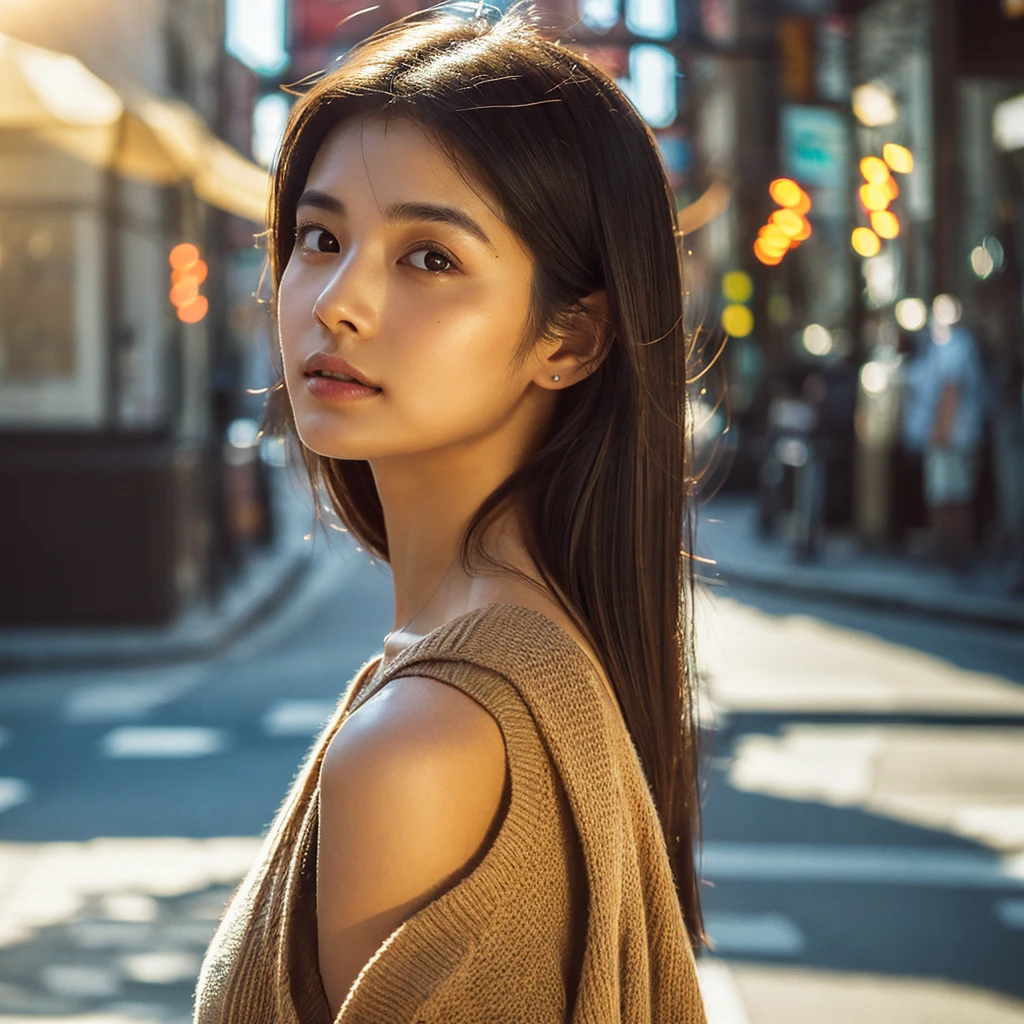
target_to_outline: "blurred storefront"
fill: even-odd
[[[809,451],[774,435],[777,415],[801,402],[824,461],[825,494],[820,512],[826,523],[849,524],[869,543],[898,544],[924,520],[919,461],[904,450],[902,400],[909,359],[929,336],[927,312],[937,294],[951,294],[980,350],[990,388],[981,476],[975,506],[985,536],[995,547],[1021,545],[1022,270],[1024,238],[1024,5],[1003,0],[872,0],[785,0],[756,6],[709,2],[698,5],[690,25],[688,67],[695,97],[690,118],[698,172],[688,181],[692,194],[719,180],[733,197],[726,212],[689,237],[696,281],[703,283],[704,323],[719,323],[732,337],[725,351],[731,404],[727,445],[733,449],[734,484],[769,486],[768,503],[779,501],[778,481],[785,477],[783,501],[796,502]],[[726,284],[738,272],[752,281],[748,316],[738,316]],[[787,198],[771,184],[782,179],[800,187]]]
[[[0,23],[0,87],[0,495],[0,621],[12,624],[94,625],[165,622],[215,586],[234,553],[224,537],[232,530],[217,390],[235,391],[235,382],[220,381],[227,296],[222,248],[227,217],[262,223],[266,175],[206,127],[217,122],[222,54],[219,3],[193,3],[190,18],[177,22],[161,4],[131,10],[97,0],[72,9],[44,10],[46,4],[9,4]],[[183,242],[193,256],[172,268],[168,255]],[[86,56],[87,63],[50,45]],[[168,291],[186,275],[174,297]]]

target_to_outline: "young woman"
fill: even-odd
[[[395,624],[380,656],[362,669],[312,753],[211,945],[196,994],[198,1023],[313,1022],[703,1022],[693,959],[703,937],[694,848],[698,838],[697,735],[693,717],[685,355],[680,264],[672,199],[652,135],[612,81],[578,54],[546,39],[521,15],[462,17],[440,8],[374,34],[310,87],[293,109],[273,180],[268,236],[283,373],[278,412],[297,432],[309,472],[354,536],[394,570]]]

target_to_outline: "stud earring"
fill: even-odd
[[[553,375],[552,379],[555,383],[560,381],[560,375],[557,374]]]

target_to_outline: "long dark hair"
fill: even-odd
[[[547,40],[523,13],[463,17],[440,8],[414,15],[373,34],[309,84],[292,109],[271,186],[268,239],[271,278],[275,294],[293,247],[297,201],[323,138],[341,122],[360,115],[404,116],[415,120],[498,199],[504,219],[534,257],[529,342],[582,311],[580,300],[600,288],[607,292],[608,310],[601,363],[587,379],[561,392],[553,421],[541,446],[480,508],[465,539],[464,560],[482,552],[485,529],[504,511],[515,511],[532,557],[556,597],[592,644],[615,690],[660,817],[685,921],[696,948],[704,941],[695,851],[700,831],[698,731],[694,717],[692,515],[681,266],[674,204],[653,135],[611,79],[569,47]],[[343,524],[377,557],[388,560],[388,542],[381,503],[368,462],[327,458],[301,448],[314,489],[324,488]],[[280,387],[273,393],[271,414],[286,427],[294,426],[285,391]]]

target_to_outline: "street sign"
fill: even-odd
[[[824,188],[843,188],[848,177],[849,129],[846,118],[838,111],[828,108],[788,104],[782,106],[780,130],[783,166],[787,174],[802,183]]]

